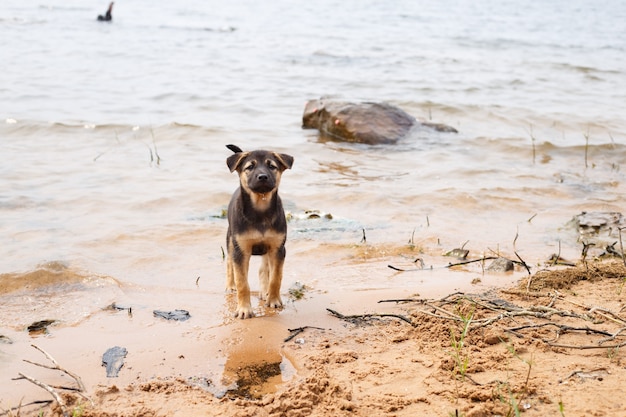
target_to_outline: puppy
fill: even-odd
[[[248,277],[249,262],[252,255],[262,255],[262,262],[259,270],[260,288],[260,298],[266,300],[266,306],[277,308],[282,307],[280,292],[284,260],[286,255],[285,245],[287,230],[286,220],[281,200],[278,194],[278,188],[282,173],[293,166],[293,156],[262,150],[244,152],[234,144],[226,146],[235,153],[226,159],[227,165],[231,172],[238,171],[240,186],[234,193],[228,206],[227,257],[227,277],[226,284],[227,290],[237,290],[237,308],[235,316],[241,319],[249,318],[254,316],[251,304]]]

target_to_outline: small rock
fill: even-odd
[[[514,264],[511,260],[501,257],[499,257],[492,262],[486,269],[491,272],[505,272],[514,270]]]
[[[413,128],[423,126],[441,132],[457,132],[456,128],[438,123],[420,122],[403,110],[387,103],[374,103],[368,102],[360,103],[342,102],[323,99],[308,101],[303,112],[302,123],[303,128],[318,129],[322,136],[330,139],[349,142],[363,143],[373,145],[395,143],[407,136]]]

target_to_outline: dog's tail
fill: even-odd
[[[234,153],[239,153],[243,152],[243,150],[237,146],[232,144],[229,144],[225,146],[232,151]]]

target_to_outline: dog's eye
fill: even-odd
[[[273,164],[269,164],[269,168],[272,170],[277,170],[278,168],[277,166]]]
[[[252,171],[254,168],[254,164],[252,163],[250,164],[246,166],[245,166],[244,170],[248,171]]]

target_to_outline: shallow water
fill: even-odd
[[[181,334],[153,321],[151,310],[185,308],[192,312],[191,329],[204,344],[212,344],[234,325],[229,317],[232,306],[224,296],[223,248],[226,223],[222,215],[238,179],[226,169],[227,143],[249,149],[266,146],[295,156],[294,168],[283,175],[280,195],[291,214],[284,291],[298,281],[312,288],[306,308],[294,301],[279,315],[257,309],[282,325],[298,325],[304,308],[310,319],[326,323],[323,307],[335,303],[357,310],[383,296],[419,294],[433,296],[469,286],[473,278],[482,277],[481,288],[508,283],[526,271],[518,270],[512,275],[484,275],[479,264],[455,272],[444,268],[451,260],[441,254],[464,244],[472,258],[499,253],[515,259],[515,252],[535,269],[553,253],[576,260],[583,249],[575,229],[567,224],[580,211],[623,211],[625,198],[626,122],[624,115],[626,67],[626,4],[616,0],[597,4],[557,1],[527,5],[507,1],[367,2],[325,0],[301,5],[280,1],[271,3],[182,1],[155,5],[150,1],[116,2],[112,24],[94,21],[107,5],[70,1],[61,3],[8,0],[0,13],[0,72],[0,255],[1,332],[16,340],[16,353],[30,340],[23,329],[37,319],[60,320],[41,341],[57,346],[56,337],[102,332],[117,344],[112,325],[138,350],[150,357],[148,344],[160,339],[147,335],[155,326],[166,335]],[[305,100],[324,96],[347,100],[388,101],[418,118],[454,125],[458,135],[419,130],[396,146],[371,146],[320,141],[316,131],[300,129]],[[140,319],[122,325],[101,309],[113,302],[133,305]],[[417,256],[432,270],[398,274],[386,264],[414,269]],[[332,219],[303,219],[302,213],[310,209],[332,214]],[[0,367],[13,371],[14,363],[3,352]],[[99,348],[81,356],[90,361],[110,346]],[[225,363],[224,349],[214,353],[218,363]]]

